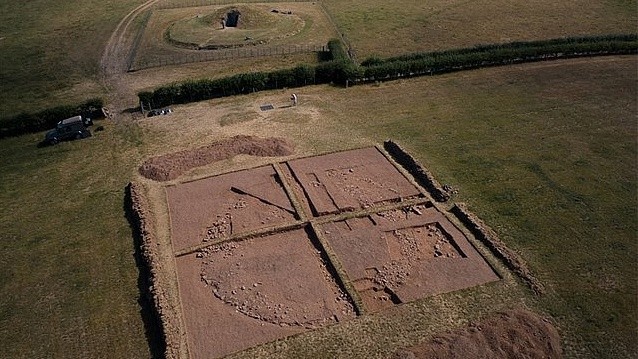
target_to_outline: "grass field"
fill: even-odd
[[[433,297],[383,313],[265,345],[233,357],[303,358],[308,356],[383,357],[398,347],[412,345],[423,337],[504,308],[521,305],[553,315],[561,332],[567,357],[602,358],[637,357],[638,299],[638,245],[636,241],[638,206],[637,89],[636,56],[582,59],[511,66],[347,88],[320,86],[297,89],[301,104],[293,110],[258,111],[259,104],[289,105],[290,91],[274,91],[177,106],[171,116],[140,120],[101,121],[106,130],[89,139],[46,148],[35,147],[43,133],[1,140],[0,162],[0,356],[11,358],[75,357],[145,358],[157,353],[146,338],[145,312],[140,308],[140,281],[132,233],[124,211],[124,189],[142,160],[154,155],[191,148],[236,134],[284,137],[295,143],[300,156],[379,143],[393,137],[444,182],[460,190],[457,196],[497,231],[506,244],[521,254],[548,289],[548,295],[536,298],[509,277],[494,285]],[[471,1],[323,1],[361,60],[374,53],[383,56],[485,43],[538,39],[572,35],[635,32],[636,0],[618,0],[514,3],[498,0]],[[34,0],[27,2],[2,2],[0,11],[0,117],[106,94],[97,69],[104,46],[120,19],[143,1],[52,1]],[[228,61],[140,71],[119,80],[126,88],[112,88],[136,102],[133,92],[189,77],[219,76],[249,69],[263,70],[317,60],[312,56],[302,54],[240,62]],[[264,160],[241,156],[192,171],[188,176],[197,177],[255,165]]]
[[[37,148],[38,135],[3,140],[0,200],[3,204],[0,216],[0,265],[2,273],[0,277],[0,341],[3,356],[9,358],[70,357],[98,357],[110,352],[117,357],[149,357],[139,305],[138,273],[133,255],[134,249],[131,232],[123,211],[124,188],[131,175],[131,167],[135,160],[136,146],[140,140],[138,129],[123,125],[116,128],[106,124],[107,130],[87,140],[44,149]]]
[[[576,35],[634,32],[637,19],[635,0],[617,0],[554,2],[542,0],[517,4],[500,0],[470,1],[430,1],[426,3],[403,0],[393,2],[345,0],[324,0],[323,4],[329,10],[341,32],[350,40],[360,61],[371,55],[388,56],[420,51],[469,46],[480,43],[504,42]],[[34,0],[27,3],[7,2],[0,3],[0,117],[7,117],[23,111],[31,112],[65,103],[77,103],[89,98],[108,94],[99,80],[98,63],[104,47],[117,22],[143,0],[109,1],[59,1]],[[227,65],[220,65],[224,72],[229,71]]]
[[[137,271],[133,257],[134,247],[123,207],[123,190],[142,158],[207,143],[211,140],[238,133],[284,136],[297,144],[299,153],[313,153],[376,143],[390,136],[400,142],[441,179],[459,189],[459,196],[498,231],[505,242],[522,254],[549,289],[549,294],[539,299],[506,283],[428,299],[385,314],[287,339],[242,356],[293,357],[333,352],[357,358],[383,354],[397,346],[413,344],[423,335],[446,327],[446,322],[432,322],[432,318],[443,318],[457,325],[493,310],[523,303],[549,313],[557,319],[568,357],[630,357],[635,352],[636,294],[636,144],[636,58],[632,56],[555,62],[490,69],[346,89],[318,86],[301,90],[298,114],[283,109],[265,118],[245,115],[258,103],[286,101],[287,93],[278,91],[180,106],[172,116],[135,122],[103,123],[107,129],[90,139],[42,149],[35,147],[38,135],[3,140],[0,201],[1,267],[0,341],[8,357],[99,357],[108,351],[110,357],[147,357],[149,352],[138,302]],[[254,165],[256,161],[245,156],[194,171],[192,175]],[[243,121],[218,123],[232,114],[244,114]]]
[[[354,0],[324,0],[323,3],[340,29],[345,35],[355,50],[359,62],[372,55],[387,57],[405,53],[469,47],[473,45],[535,40],[572,36],[617,33],[635,33],[638,19],[636,0],[616,0],[590,1],[585,0],[563,1],[540,0],[525,2],[515,2],[504,0],[448,0],[420,1],[402,0],[389,2],[381,0],[362,1]]]
[[[88,98],[105,95],[106,91],[102,88],[98,74],[98,65],[104,47],[116,25],[127,12],[144,1],[138,0],[106,1],[90,0],[51,1],[36,0],[27,2],[6,1],[0,2],[0,117],[6,117],[24,111],[33,112],[40,109],[66,103],[76,103]]]
[[[476,212],[495,228],[507,244],[523,255],[549,289],[549,293],[538,301],[539,306],[559,320],[568,356],[605,357],[631,357],[637,349],[634,339],[637,319],[636,282],[636,173],[636,57],[621,58],[600,58],[525,65],[468,72],[438,77],[343,89],[320,87],[298,91],[304,113],[296,115],[284,112],[263,118],[254,108],[260,103],[284,101],[286,94],[279,92],[212,101],[183,107],[180,121],[145,122],[144,126],[154,130],[159,152],[171,147],[178,149],[193,146],[188,140],[204,143],[217,136],[227,136],[238,132],[259,135],[284,135],[298,143],[303,154],[380,142],[389,137],[397,139],[433,171],[441,181],[459,189],[461,200],[467,201]],[[174,134],[184,125],[192,129],[191,134]],[[309,351],[304,338],[291,341]],[[207,169],[219,171],[231,165],[227,163]],[[235,124],[224,124],[231,117],[243,119]],[[326,338],[325,349],[330,351],[333,338]],[[359,348],[373,345],[374,340],[366,340]],[[377,340],[393,334],[382,330]],[[342,334],[347,342],[353,339]]]

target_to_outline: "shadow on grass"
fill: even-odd
[[[139,112],[141,113],[141,109],[140,106],[135,107],[127,108],[121,111],[122,114],[130,114],[134,113]]]
[[[152,284],[150,280],[150,270],[141,252],[142,239],[135,215],[132,209],[132,202],[131,198],[130,187],[126,186],[124,197],[124,213],[131,229],[134,247],[134,258],[139,272],[138,279],[138,286],[139,292],[138,303],[140,307],[140,314],[144,323],[145,330],[145,334],[152,358],[164,358],[165,349],[166,347],[164,334],[157,310],[153,302],[152,295],[149,289]]]

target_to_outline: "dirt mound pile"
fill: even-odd
[[[139,167],[139,171],[144,177],[158,181],[168,181],[176,178],[188,170],[205,165],[241,154],[264,157],[269,157],[286,156],[293,153],[293,146],[282,138],[261,138],[250,136],[239,135],[225,140],[192,150],[187,150],[161,156],[151,158],[146,161]]]
[[[457,330],[448,334],[437,336],[427,342],[395,353],[390,359],[471,358],[562,358],[562,352],[559,334],[552,324],[546,320],[531,312],[523,310],[513,310],[498,314],[466,328]]]

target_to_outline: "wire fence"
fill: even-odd
[[[225,5],[243,3],[273,3],[282,2],[282,0],[166,0],[164,1],[158,2],[155,6],[156,9],[170,9],[191,7],[195,7],[215,5]],[[318,2],[315,0],[285,0],[285,2]]]
[[[357,62],[357,56],[356,51],[346,34],[341,32],[339,27],[335,21],[335,19],[331,12],[324,4],[320,2],[320,5],[324,13],[336,31],[339,35],[341,39],[343,44],[345,45],[348,56],[352,61]]]
[[[185,53],[171,55],[149,59],[134,60],[130,63],[128,71],[135,71],[149,68],[192,63],[223,60],[243,58],[273,56],[294,54],[328,52],[327,45],[282,45],[280,46],[256,47],[243,47],[218,50],[195,50]]]
[[[129,72],[158,67],[173,65],[244,58],[273,56],[295,54],[329,52],[327,45],[298,44],[263,46],[244,46],[226,49],[200,50],[168,51],[164,53],[156,54],[151,57],[144,53],[145,51],[139,49],[150,18],[154,10],[183,8],[213,5],[235,4],[239,2],[244,3],[278,3],[282,0],[165,0],[159,2],[150,10],[143,15],[142,24],[134,40],[131,52],[127,61],[127,68]],[[310,0],[286,0],[286,2],[321,2]],[[352,47],[347,43],[350,57]]]

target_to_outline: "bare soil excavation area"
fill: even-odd
[[[294,221],[296,213],[277,176],[273,166],[265,166],[259,168],[225,174],[175,186],[171,186],[166,188],[171,214],[171,225],[173,249],[179,250],[204,243],[222,239],[232,235],[250,232],[262,228],[282,225]]]
[[[427,296],[469,287],[497,280],[498,277],[460,231],[440,212],[434,208],[423,205],[377,213],[366,217],[326,223],[322,227],[324,234],[343,265],[347,274],[361,297],[368,311],[377,311],[390,305],[408,302]]]
[[[368,208],[376,204],[395,201],[420,196],[419,190],[412,184],[374,147],[372,147],[294,160],[287,162],[288,167],[305,195],[301,198],[310,208],[314,216],[318,216]]]
[[[304,229],[297,229],[268,236],[250,239],[239,242],[228,242],[208,247],[197,254],[178,257],[177,262],[181,298],[191,358],[214,358],[270,341],[324,325],[348,319],[356,316],[347,297],[336,284],[326,268]]]
[[[170,213],[172,243],[176,261],[180,297],[189,352],[192,358],[219,357],[254,346],[308,330],[348,320],[360,315],[432,295],[478,285],[500,279],[459,229],[434,206],[427,196],[376,147],[371,147],[313,157],[297,159],[165,187]]]

